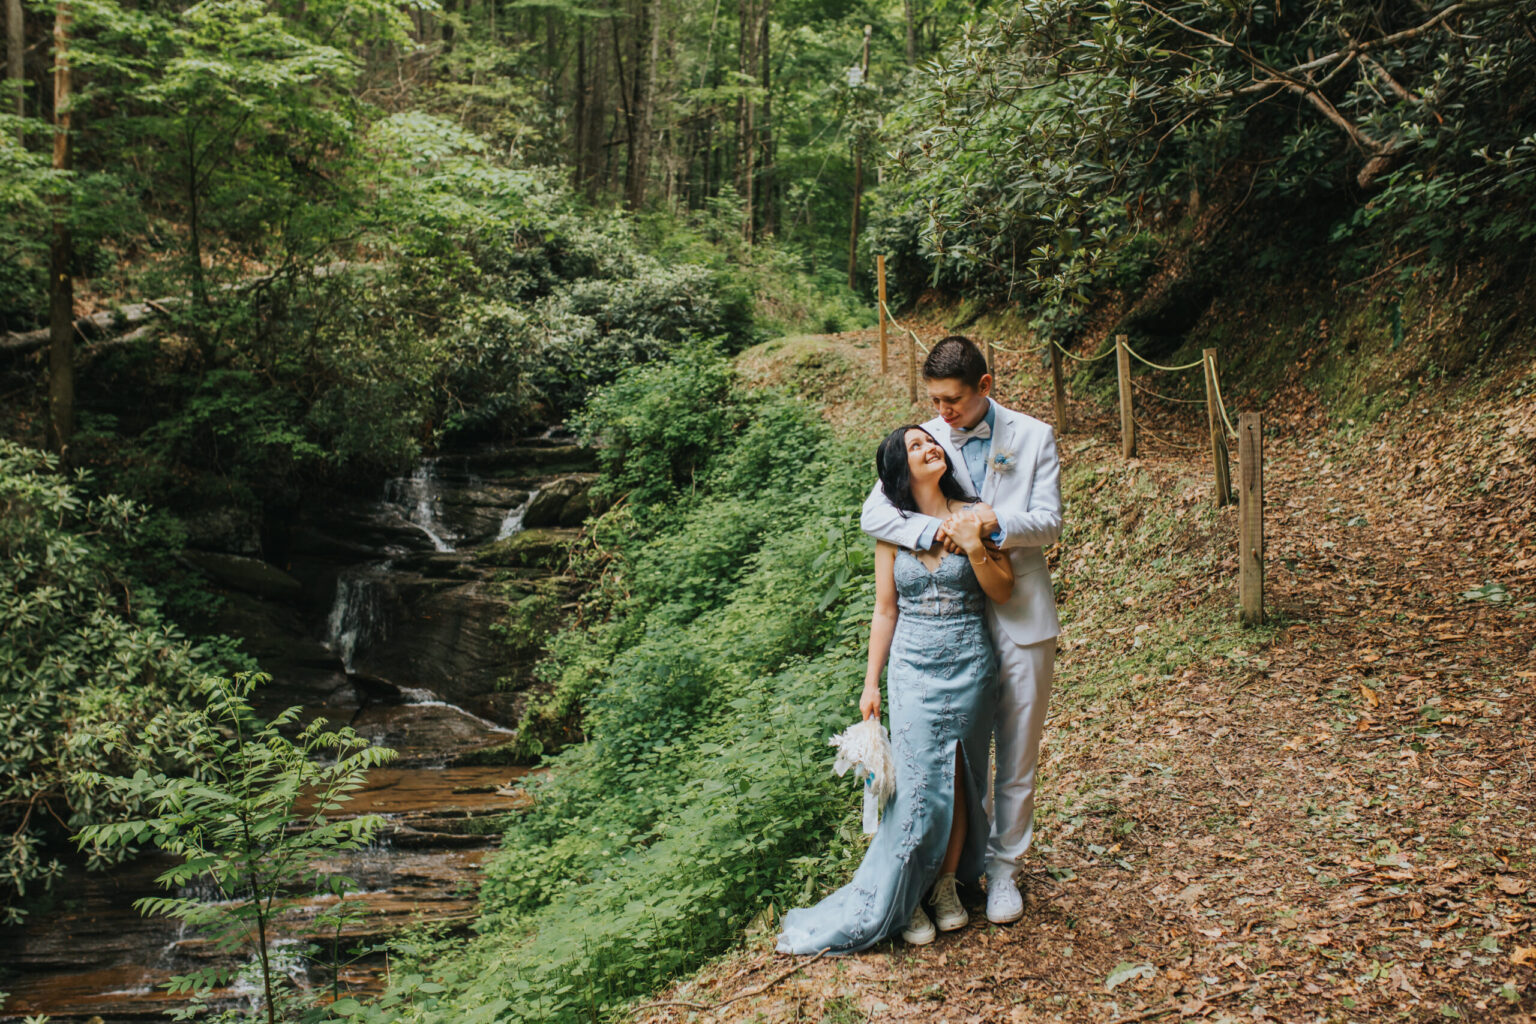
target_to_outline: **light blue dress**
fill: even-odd
[[[962,884],[975,884],[982,872],[989,826],[982,806],[992,706],[997,673],[996,656],[983,612],[985,598],[966,556],[948,553],[932,572],[912,552],[900,550],[893,565],[899,612],[888,663],[887,688],[896,787],[864,858],[850,882],[813,907],[788,911],[777,947],[780,952],[800,954],[856,952],[900,933],[937,877],[950,834],[954,809],[955,750],[958,743],[963,755],[969,824],[957,877]]]

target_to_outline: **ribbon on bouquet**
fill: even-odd
[[[829,745],[836,747],[837,755],[834,765],[834,773],[841,777],[851,769],[858,768],[858,777],[863,779],[863,834],[873,834],[877,830],[879,814],[895,790],[895,772],[888,732],[876,716],[855,724],[829,740]]]

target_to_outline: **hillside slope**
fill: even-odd
[[[1536,1019],[1536,875],[1532,732],[1536,712],[1536,359],[1508,351],[1476,377],[1412,388],[1371,426],[1335,421],[1328,401],[1277,401],[1266,411],[1268,625],[1249,631],[1236,626],[1236,509],[1214,510],[1199,409],[1146,398],[1141,458],[1121,459],[1117,419],[1094,401],[1074,402],[1061,444],[1066,531],[1052,559],[1065,628],[1043,758],[1042,791],[1023,922],[1005,929],[977,923],[924,949],[886,945],[866,954],[801,964],[774,954],[768,925],[738,951],[631,1014],[633,1021],[1031,1021]],[[1049,375],[1033,357],[1009,353],[1000,359],[1002,400],[1050,421]],[[828,337],[823,344],[879,370],[871,332]],[[888,383],[905,390],[904,363],[896,362]],[[857,419],[857,409],[832,409],[833,420]]]

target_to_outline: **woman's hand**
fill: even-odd
[[[881,698],[878,684],[867,682],[860,699],[860,709],[863,720],[873,717],[878,717],[880,712]]]
[[[983,518],[971,509],[964,509],[953,514],[945,523],[945,531],[968,555],[975,556],[983,547]]]

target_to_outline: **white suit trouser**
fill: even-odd
[[[1056,638],[1021,646],[1007,639],[988,604],[988,617],[999,659],[999,689],[994,711],[995,775],[988,793],[986,809],[992,824],[987,855],[988,877],[1013,877],[1033,839],[1034,794],[1040,744],[1053,680]]]

